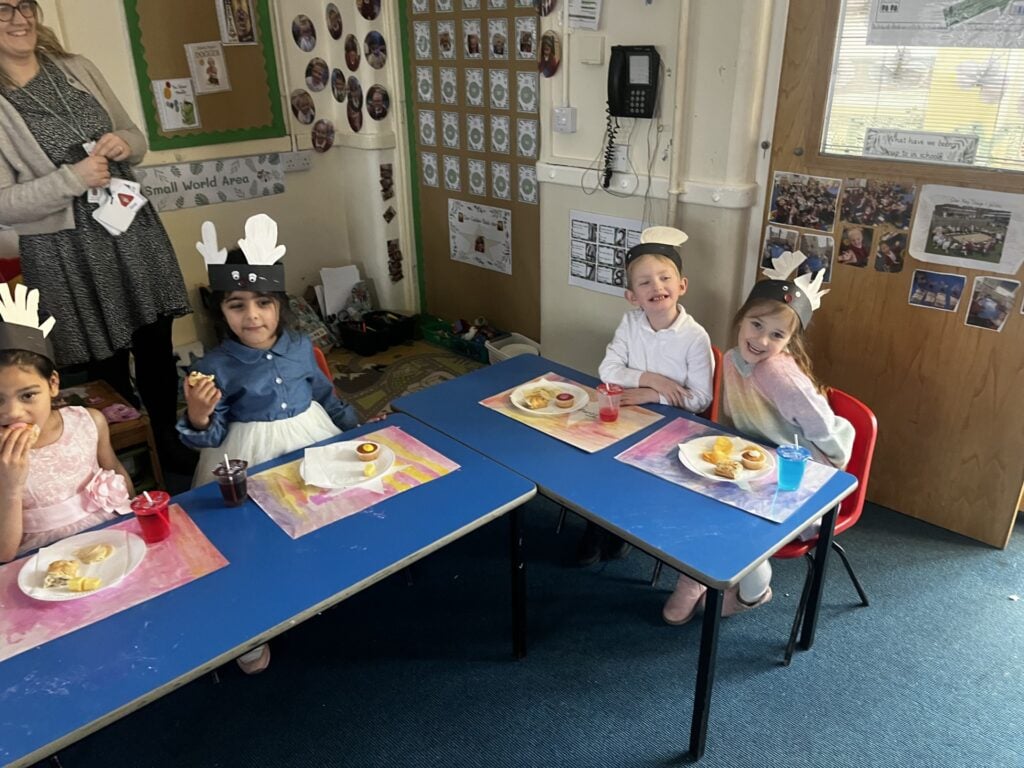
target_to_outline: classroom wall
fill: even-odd
[[[211,220],[216,225],[222,244],[242,236],[245,218],[261,211],[278,221],[280,242],[286,245],[287,286],[290,293],[302,294],[308,284],[317,282],[320,267],[359,264],[362,275],[371,277],[382,306],[405,311],[416,310],[415,269],[407,262],[403,281],[392,285],[387,276],[384,224],[374,206],[370,215],[369,193],[379,202],[379,162],[396,162],[396,178],[400,178],[402,157],[387,145],[394,145],[394,136],[351,142],[357,146],[344,146],[337,140],[334,149],[314,156],[312,170],[286,174],[286,194],[161,214],[193,298],[194,315],[175,321],[174,344],[183,346],[199,338],[213,341],[198,300],[197,287],[207,282],[204,264],[195,247],[203,220]],[[137,124],[144,126],[122,3],[117,0],[43,0],[47,24],[57,28],[69,50],[87,56],[97,64]],[[289,137],[149,153],[142,165],[151,165],[292,150],[293,140]],[[283,43],[294,48],[289,31],[283,42],[277,37],[280,86],[286,92],[289,80],[302,79],[289,71],[294,64],[279,51]],[[400,193],[390,202],[398,210],[403,242],[412,242],[408,230],[407,199]],[[392,74],[393,114],[402,114],[398,106],[400,77]],[[0,256],[15,246],[10,235],[0,242]],[[298,147],[308,146],[308,125]],[[321,15],[323,3],[306,3]],[[387,67],[394,67],[397,57],[391,56]],[[290,121],[291,113],[286,102],[282,103]]]
[[[652,129],[653,175],[646,224],[665,224],[674,103],[682,93],[683,192],[675,224],[691,237],[683,247],[684,269],[690,284],[682,303],[708,330],[714,343],[724,348],[730,344],[730,325],[753,254],[747,245],[748,225],[758,197],[755,183],[765,66],[773,0],[694,0],[690,3],[688,63],[680,84],[676,66],[682,2],[645,3],[638,0],[605,3],[599,32],[571,31],[562,71],[542,84],[542,98],[551,106],[564,103],[565,72],[568,68],[568,102],[579,109],[580,131],[570,135],[552,133],[550,108],[542,110],[542,158],[537,171],[541,182],[542,344],[544,355],[584,370],[595,372],[622,313],[630,307],[624,299],[569,286],[569,212],[574,209],[643,220],[646,179],[641,176],[638,195],[622,198],[600,191],[592,192],[597,178],[591,167],[599,153],[604,132],[607,66],[611,45],[655,44],[665,66],[659,113]],[[630,141],[630,160],[638,170],[648,166],[647,121],[639,121]],[[580,57],[593,36],[603,37],[604,64],[582,64]],[[612,189],[629,193],[638,183],[616,173]],[[541,25],[565,33],[558,18],[548,17]],[[630,134],[629,120],[620,120],[619,142]],[[624,180],[628,188],[615,187]]]

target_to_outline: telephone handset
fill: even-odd
[[[608,107],[610,116],[640,118],[650,119],[654,114],[660,66],[660,57],[654,46],[612,46],[608,75]]]

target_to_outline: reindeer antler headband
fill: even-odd
[[[39,308],[39,291],[35,289],[28,290],[23,284],[16,285],[13,296],[7,283],[1,283],[0,289],[0,350],[23,350],[38,354],[55,363],[55,354],[48,336],[55,324],[55,319],[48,316],[41,322]]]
[[[277,263],[286,253],[286,246],[277,244],[277,223],[267,215],[261,213],[250,217],[245,224],[245,238],[239,240],[238,244],[246,258],[246,264],[226,264],[227,250],[218,246],[216,228],[211,221],[204,222],[201,229],[203,240],[196,243],[196,248],[203,256],[207,267],[211,289],[223,291],[239,290],[260,291],[284,291],[284,265]]]
[[[806,256],[799,250],[795,252],[787,251],[772,260],[772,267],[763,269],[763,274],[770,279],[756,283],[751,291],[750,298],[763,298],[776,300],[789,305],[796,313],[804,329],[809,325],[813,312],[820,307],[821,299],[830,289],[821,289],[825,271],[821,270],[814,274],[806,273],[790,280],[789,276],[806,260]]]

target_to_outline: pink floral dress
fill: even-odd
[[[23,498],[23,535],[19,549],[20,553],[43,546],[113,518],[116,513],[129,512],[129,498],[124,478],[112,470],[100,469],[97,458],[98,431],[87,409],[75,406],[62,408],[63,429],[61,436],[52,444],[32,450],[29,461],[29,470]]]

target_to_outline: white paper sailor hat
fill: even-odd
[[[627,253],[625,261],[626,266],[636,259],[649,254],[659,255],[668,258],[676,265],[678,270],[682,273],[682,260],[678,247],[688,240],[688,234],[676,228],[664,226],[647,227],[641,234],[640,243],[630,249]]]

